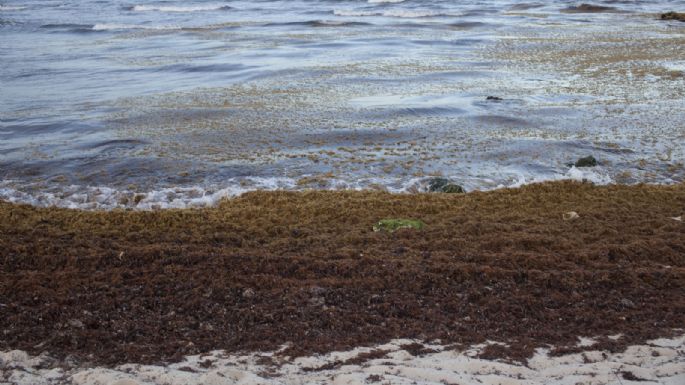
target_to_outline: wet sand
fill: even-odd
[[[20,349],[36,355],[44,351],[59,358],[91,364],[158,363],[219,349],[230,352],[275,350],[290,342],[283,355],[297,356],[370,346],[400,338],[434,341],[457,349],[490,340],[509,344],[486,349],[481,357],[526,361],[538,347],[553,345],[552,355],[579,351],[578,337],[599,336],[593,348],[614,351],[655,338],[677,335],[685,323],[685,235],[682,219],[685,209],[685,186],[594,186],[588,183],[558,182],[467,194],[393,194],[369,191],[252,192],[205,209],[146,211],[81,211],[0,203],[0,331],[0,350]],[[419,219],[426,224],[422,230],[401,229],[393,233],[372,231],[373,225],[385,218]],[[578,213],[575,219],[563,220],[569,211]]]

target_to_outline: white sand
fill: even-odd
[[[399,346],[415,341],[399,340],[372,348],[359,348],[345,352],[336,352],[323,356],[301,357],[293,360],[270,353],[255,353],[247,355],[230,355],[220,351],[198,356],[189,356],[182,362],[165,366],[126,364],[113,369],[99,368],[83,368],[67,370],[57,367],[48,369],[50,360],[47,356],[32,357],[21,351],[0,352],[0,384],[38,385],[43,384],[116,385],[167,385],[280,384],[415,384],[419,385],[438,384],[498,384],[503,385],[536,384],[546,385],[647,384],[685,385],[685,335],[678,338],[653,340],[644,345],[629,347],[624,353],[612,354],[608,352],[594,351],[557,357],[549,357],[546,350],[540,349],[527,365],[513,364],[474,358],[485,345],[476,346],[461,352],[444,350],[444,346],[427,344],[425,346],[438,351],[416,358]],[[351,358],[374,349],[390,350],[385,358],[371,360],[359,365],[347,365],[328,370],[310,371],[304,370]],[[583,338],[579,340],[579,346],[592,346],[594,339]],[[264,356],[271,357],[279,364],[264,364]],[[645,381],[631,381],[627,378],[637,378]]]

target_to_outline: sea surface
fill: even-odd
[[[110,0],[0,0],[0,199],[43,206],[77,207],[90,209],[194,207],[214,204],[218,199],[257,189],[381,189],[397,192],[424,192],[431,177],[442,176],[471,190],[487,190],[547,180],[574,179],[601,183],[679,183],[685,179],[685,22],[659,20],[659,13],[671,10],[685,11],[684,0],[631,1],[597,0],[588,8],[575,1],[463,0],[459,1],[397,0],[180,1]],[[600,163],[594,168],[573,167],[575,160],[592,154]]]

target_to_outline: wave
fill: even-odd
[[[135,29],[158,30],[165,30],[180,29],[180,27],[174,26],[156,26],[146,25],[105,23],[101,24],[80,24],[64,23],[58,24],[45,24],[40,26],[41,29],[45,29],[62,31],[73,32],[95,32],[115,30],[130,30]]]
[[[462,16],[457,14],[452,14],[438,11],[422,10],[412,10],[390,9],[389,10],[375,11],[338,10],[334,10],[333,14],[337,16],[362,17],[375,16],[389,17],[406,18],[420,18],[429,17],[452,16]]]
[[[285,22],[274,23],[270,23],[263,25],[266,27],[273,27],[296,26],[323,27],[337,27],[360,26],[370,26],[374,25],[370,23],[351,21],[344,21],[322,20],[311,20],[309,21]]]
[[[8,6],[0,5],[0,11],[17,11],[26,9],[28,7],[22,6]]]
[[[40,26],[41,29],[92,29],[94,25],[90,24],[85,24],[63,23],[57,23],[55,24],[45,24]]]
[[[466,30],[478,28],[486,26],[490,25],[489,24],[482,22],[459,22],[457,23],[453,23],[448,26],[449,28],[457,30]]]
[[[186,12],[212,11],[221,10],[227,10],[232,8],[226,5],[218,5],[213,5],[184,6],[165,6],[143,5],[136,5],[130,8],[130,10],[138,12],[156,11],[159,12],[177,12],[181,13]]]
[[[368,3],[376,4],[381,3],[400,3],[406,1],[404,0],[368,0]]]
[[[181,29],[177,26],[151,26],[147,25],[127,24],[112,24],[105,23],[101,24],[96,24],[89,28],[93,31],[123,30],[134,29],[157,30],[166,30]]]
[[[41,29],[55,30],[59,32],[78,32],[82,33],[123,30],[153,30],[174,31],[172,30],[185,31],[214,30],[223,28],[238,27],[240,23],[227,23],[213,24],[202,26],[189,26],[185,27],[177,25],[154,25],[113,23],[87,24],[55,23],[57,24],[45,24],[40,26]],[[343,23],[346,24],[355,24],[353,23]]]
[[[539,183],[551,181],[572,180],[582,182],[590,182],[599,185],[607,185],[615,182],[608,174],[606,174],[601,170],[585,168],[577,168],[573,166],[566,172],[562,174],[554,174],[550,176],[527,176],[520,172],[512,171],[512,173],[518,173],[518,180],[511,184],[507,185],[501,185],[496,187],[503,188],[518,188],[528,184]]]
[[[13,203],[28,204],[40,207],[58,207],[91,210],[110,210],[120,208],[140,210],[211,207],[216,205],[223,199],[239,196],[247,192],[257,190],[270,191],[279,190],[294,191],[306,189],[311,186],[302,185],[298,179],[279,177],[242,177],[228,179],[220,186],[210,186],[167,187],[145,192],[141,192],[102,186],[56,186],[45,189],[43,185],[38,186],[17,184],[12,181],[0,181],[0,199]],[[586,181],[601,185],[614,183],[613,179],[602,170],[577,168],[573,167],[565,171],[542,174],[537,174],[514,168],[500,169],[503,183],[495,184],[493,180],[484,180],[480,177],[463,175],[445,176],[452,180],[458,181],[469,191],[480,190],[484,191],[502,188],[517,188],[529,184],[565,180]],[[431,177],[412,177],[408,178],[386,177],[371,177],[351,180],[335,179],[327,180],[325,185],[317,187],[323,190],[360,190],[382,186],[388,192],[397,193],[428,192]]]
[[[57,207],[92,210],[109,210],[117,208],[130,208],[142,210],[203,207],[215,206],[221,199],[237,196],[249,191],[258,190],[277,190],[282,189],[291,190],[296,187],[296,180],[289,178],[267,178],[251,177],[240,181],[234,180],[229,180],[227,186],[222,188],[212,188],[200,186],[180,187],[171,187],[145,192],[140,192],[103,186],[82,186],[74,185],[57,187],[49,190],[35,191],[35,187],[30,185],[21,187],[16,186],[13,181],[0,181],[0,199],[13,203],[29,204],[40,207]]]

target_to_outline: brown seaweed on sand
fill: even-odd
[[[615,350],[656,337],[668,336],[685,322],[685,226],[671,218],[685,209],[685,186],[596,186],[580,183],[560,182],[468,194],[393,194],[365,191],[252,192],[207,209],[91,212],[0,203],[0,350],[19,349],[35,354],[47,352],[61,358],[69,356],[102,364],[166,361],[213,350],[270,350],[292,341],[285,354],[296,355],[376,344],[400,337],[468,345],[489,339],[509,344],[489,355],[524,360],[539,346],[576,346],[577,336],[623,335],[598,347]],[[374,232],[371,227],[382,218],[415,218],[428,224],[423,230],[401,229],[394,232]],[[575,221],[562,220],[562,214],[572,210],[580,215]]]

